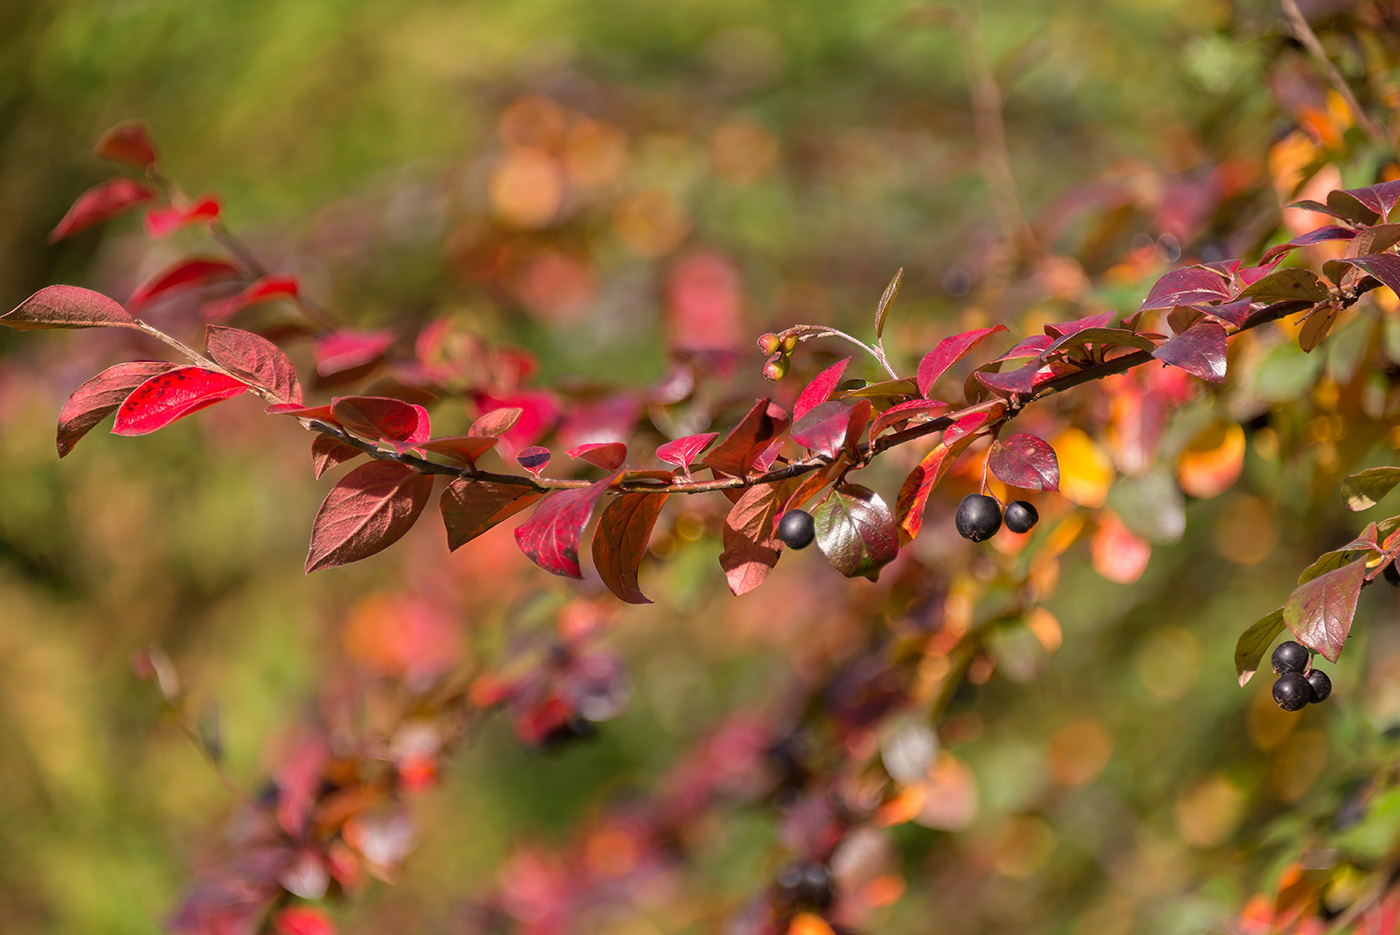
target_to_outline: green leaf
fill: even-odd
[[[884,291],[877,306],[875,321],[875,334],[877,341],[881,338],[889,307],[897,296],[899,292],[903,274],[903,267],[900,267]]]
[[[1347,639],[1354,617],[1360,590],[1364,582],[1366,569],[1364,561],[1354,561],[1300,585],[1291,593],[1283,609],[1284,621],[1303,645],[1320,653],[1330,661],[1336,662]]]
[[[861,486],[849,484],[839,488],[813,512],[817,544],[834,567],[847,577],[864,576],[876,581],[880,569],[895,558],[898,552],[898,535],[892,511],[875,492]]]
[[[1325,283],[1313,272],[1300,268],[1287,268],[1275,271],[1258,280],[1242,292],[1241,296],[1269,302],[1297,299],[1320,303],[1330,298],[1330,291]]]
[[[1284,608],[1279,608],[1254,623],[1243,632],[1237,641],[1234,657],[1238,680],[1241,687],[1247,684],[1258,668],[1264,653],[1284,628]]]
[[[1400,467],[1385,466],[1366,469],[1348,476],[1342,483],[1341,492],[1348,508],[1354,511],[1368,509],[1374,505],[1400,483]]]

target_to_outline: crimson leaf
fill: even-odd
[[[583,488],[563,490],[547,496],[536,508],[530,519],[515,529],[517,545],[529,559],[544,570],[553,574],[581,579],[583,575],[578,559],[578,549],[583,530],[592,516],[598,501],[614,478],[609,477]]]
[[[383,439],[417,445],[428,440],[430,433],[429,416],[423,407],[390,397],[352,396],[332,399],[331,413],[338,422],[348,430],[369,439]]]
[[[376,460],[355,468],[333,487],[322,503],[313,522],[309,551],[305,564],[305,573],[353,562],[377,553],[397,541],[410,529],[421,513],[432,491],[433,477],[416,472],[402,463]]]
[[[154,167],[157,161],[156,149],[143,122],[132,120],[127,120],[119,123],[104,133],[95,146],[94,152],[96,156],[123,164],[144,171]]]
[[[157,298],[171,293],[237,277],[240,273],[236,267],[222,259],[207,257],[198,257],[178,262],[159,271],[137,286],[127,303],[129,309],[138,310]]]
[[[1331,662],[1336,662],[1350,631],[1360,590],[1364,582],[1366,569],[1364,560],[1357,560],[1319,576],[1301,585],[1290,594],[1283,609],[1284,621],[1302,644],[1320,653]]]
[[[339,464],[366,453],[360,449],[340,441],[329,435],[317,434],[312,443],[312,455],[314,476],[318,479],[327,471]]]
[[[1227,339],[1224,326],[1215,321],[1204,319],[1190,326],[1186,331],[1172,338],[1151,351],[1153,357],[1168,364],[1176,366],[1198,377],[1213,382],[1223,382],[1226,370]]]
[[[127,396],[118,409],[112,433],[123,436],[137,436],[153,432],[177,420],[214,404],[244,393],[248,388],[247,384],[227,375],[197,367],[190,366],[177,368],[150,377]]]
[[[988,459],[991,472],[1002,481],[1014,487],[1043,490],[1059,490],[1059,465],[1054,449],[1042,439],[1029,433],[1016,433],[1004,440],[999,440],[993,443]]]
[[[1138,311],[1165,308],[1227,298],[1230,292],[1227,280],[1215,271],[1200,267],[1188,267],[1167,272],[1154,284]]]
[[[805,414],[815,407],[827,401],[839,383],[851,358],[847,357],[818,374],[803,390],[794,404],[792,417],[795,422],[799,422]]]
[[[912,418],[923,416],[936,416],[950,408],[948,404],[937,400],[918,399],[903,402],[890,407],[880,414],[871,428],[872,439],[888,428],[905,422]]]
[[[1006,330],[1005,326],[999,324],[990,328],[975,329],[942,339],[920,362],[917,373],[917,385],[920,395],[927,397],[933,385],[946,370],[991,335]]]
[[[977,437],[976,431],[990,417],[988,412],[980,412],[965,416],[945,431],[943,440],[926,455],[904,481],[897,497],[895,512],[901,545],[914,540],[920,530],[927,501],[932,490],[946,473],[958,455]]]
[[[206,347],[213,360],[234,375],[271,392],[276,399],[285,403],[302,404],[302,392],[294,366],[279,347],[261,336],[242,330],[210,324],[206,329]]]
[[[767,449],[772,441],[786,429],[789,421],[786,412],[766,398],[758,401],[724,439],[706,457],[701,463],[717,473],[743,477],[757,458]]]
[[[64,285],[52,285],[39,290],[11,311],[0,316],[0,323],[17,330],[28,330],[109,326],[130,327],[135,325],[135,319],[118,303],[102,294],[79,287]]]
[[[627,451],[626,445],[620,442],[586,443],[570,449],[565,453],[572,459],[584,461],[607,470],[614,470],[621,466],[626,459]]]
[[[121,176],[102,183],[81,194],[49,235],[51,243],[101,224],[157,197],[155,190],[146,185]]]
[[[492,481],[456,479],[447,486],[440,500],[440,509],[447,535],[449,550],[455,550],[540,499],[544,494],[540,491],[512,484],[504,484]]]
[[[218,220],[222,208],[217,196],[206,195],[183,207],[170,206],[153,208],[148,211],[144,220],[144,225],[147,236],[153,240],[160,239],[185,227],[199,223],[211,223]]]
[[[854,403],[846,400],[828,401],[816,406],[794,424],[791,431],[791,437],[800,444],[817,454],[827,458],[834,458],[848,437],[848,431],[853,421],[859,418],[858,409],[863,409],[867,421],[870,408],[870,401],[862,399]]]
[[[604,509],[593,536],[592,549],[594,563],[604,583],[621,600],[634,604],[653,603],[639,589],[638,568],[661,509],[669,494],[663,493],[629,493],[618,497]]]
[[[56,436],[58,457],[65,457],[82,437],[108,415],[115,412],[129,394],[152,376],[174,369],[174,364],[157,361],[134,361],[111,367],[79,386],[68,398],[59,415]]]
[[[313,354],[319,376],[328,377],[371,364],[379,360],[394,343],[394,333],[388,330],[364,331],[342,329],[321,336],[313,343]]]
[[[242,309],[252,305],[280,299],[288,299],[295,300],[299,294],[299,287],[296,279],[291,277],[268,276],[258,280],[248,286],[239,293],[205,312],[205,318],[209,321],[225,321]]]
[[[859,485],[848,484],[842,486],[813,511],[817,543],[832,565],[846,577],[864,576],[872,580],[877,580],[881,568],[897,556],[899,547],[897,530],[892,511],[875,492]]]
[[[499,438],[492,436],[472,436],[452,436],[433,439],[422,443],[418,447],[443,455],[474,467],[476,459],[497,445]]]
[[[665,443],[657,448],[656,455],[659,460],[681,467],[688,473],[690,463],[717,437],[719,433],[704,433],[681,437]]]

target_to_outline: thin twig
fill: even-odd
[[[1361,106],[1343,76],[1328,56],[1319,39],[1302,13],[1295,0],[1281,0],[1283,12],[1293,34],[1302,43],[1326,74],[1334,90],[1344,99],[1351,111],[1355,121],[1373,144],[1380,146],[1387,144],[1383,133]]]

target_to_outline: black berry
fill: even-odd
[[[1332,684],[1329,677],[1322,670],[1314,669],[1306,675],[1306,679],[1312,689],[1313,695],[1312,700],[1315,704],[1326,700],[1330,696],[1332,689]]]
[[[960,535],[975,542],[980,542],[989,538],[1002,527],[1002,510],[996,498],[983,494],[969,494],[962,501],[956,513],[955,524]]]
[[[1286,672],[1276,681],[1272,690],[1273,699],[1284,711],[1296,711],[1306,706],[1314,697],[1313,688],[1307,679],[1297,672]]]
[[[1397,569],[1396,563],[1392,562],[1383,569],[1382,575],[1386,582],[1395,587],[1400,587],[1400,569]]]
[[[1279,645],[1275,650],[1271,659],[1273,671],[1278,674],[1295,673],[1303,673],[1309,665],[1311,655],[1309,651],[1299,643],[1289,640]]]
[[[807,511],[795,509],[786,512],[780,519],[777,530],[778,538],[789,548],[800,550],[811,544],[815,536],[815,525],[813,517]]]
[[[835,899],[830,874],[825,864],[816,863],[791,865],[784,869],[777,879],[774,888],[775,901],[782,908],[790,911],[807,910],[824,910],[830,907]]]
[[[1019,534],[1028,532],[1037,524],[1039,517],[1038,512],[1033,504],[1023,500],[1010,502],[1006,507],[1004,520],[1006,526],[1011,532]]]

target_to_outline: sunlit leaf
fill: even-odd
[[[570,449],[565,453],[572,459],[584,461],[607,470],[614,470],[622,465],[626,459],[627,449],[625,444],[618,442],[584,444]]]
[[[366,453],[360,449],[344,443],[329,435],[317,434],[312,441],[312,455],[314,476],[318,479],[327,471],[339,464]]]
[[[206,329],[206,347],[211,358],[231,374],[270,391],[277,400],[287,403],[302,404],[302,392],[294,366],[279,347],[261,336],[237,329],[210,324]]]
[[[812,409],[830,399],[832,393],[838,385],[851,358],[847,357],[818,374],[803,390],[794,404],[792,417],[796,424]]]
[[[1016,433],[1003,440],[995,440],[989,453],[988,464],[992,473],[1002,481],[1014,487],[1042,490],[1057,490],[1059,486],[1059,465],[1054,449],[1042,439],[1029,433]]]
[[[545,494],[541,491],[515,484],[507,484],[486,480],[456,479],[447,486],[440,499],[440,509],[447,535],[449,551],[455,550],[537,501]]]
[[[1201,267],[1188,267],[1170,271],[1159,278],[1140,307],[1138,311],[1166,308],[1228,298],[1230,293],[1228,281],[1217,272]]]
[[[1190,327],[1183,333],[1172,338],[1152,351],[1152,356],[1165,363],[1179,367],[1195,376],[1213,382],[1223,382],[1226,370],[1227,340],[1225,329],[1219,322],[1203,319]]]
[[[1336,662],[1347,639],[1355,613],[1360,590],[1365,580],[1365,561],[1356,560],[1302,584],[1291,593],[1284,607],[1284,621],[1302,644],[1320,653],[1330,661]]]
[[[137,286],[127,303],[127,307],[133,311],[143,308],[156,299],[177,292],[235,278],[240,275],[239,270],[231,263],[215,257],[195,257],[177,262],[159,271]]]
[[[704,433],[685,436],[665,443],[657,448],[656,455],[659,460],[681,467],[688,475],[690,463],[717,437],[719,433]]]
[[[126,120],[115,125],[104,133],[94,147],[94,155],[144,171],[153,168],[157,161],[157,151],[150,137],[148,129],[144,123],[136,120]]]
[[[59,415],[56,436],[58,457],[65,457],[82,437],[106,417],[116,411],[129,394],[151,377],[175,369],[175,364],[159,361],[134,361],[111,367],[81,385],[69,396]]]
[[[575,578],[584,577],[577,556],[583,530],[591,518],[599,499],[606,491],[614,478],[608,477],[586,487],[557,491],[545,497],[536,508],[530,519],[515,529],[515,538],[522,552],[539,567],[552,574]]]
[[[990,328],[975,329],[942,339],[921,361],[917,373],[917,385],[920,396],[928,397],[933,385],[945,371],[991,335],[1006,330],[1005,326],[999,324]]]
[[[1285,627],[1283,608],[1279,608],[1254,623],[1243,632],[1237,641],[1234,657],[1238,680],[1241,687],[1247,684],[1257,670],[1265,652]]]
[[[837,488],[812,514],[815,521],[817,543],[832,565],[846,577],[865,576],[875,581],[881,568],[898,556],[898,532],[892,511],[874,491],[858,485],[846,484]]]
[[[742,477],[747,474],[754,462],[788,426],[789,422],[786,412],[765,398],[758,401],[718,445],[709,452],[701,463],[719,474]]]
[[[378,553],[401,538],[417,520],[432,491],[433,479],[403,464],[386,461],[373,461],[355,468],[334,486],[323,501],[313,521],[310,546],[305,564],[305,573],[354,562]]]
[[[51,243],[99,225],[136,207],[154,200],[158,193],[146,184],[124,177],[120,177],[103,182],[81,194],[48,236]]]
[[[215,404],[246,392],[248,385],[227,375],[197,367],[180,367],[150,377],[127,396],[118,409],[112,433],[123,436],[137,436],[153,432],[177,420]]]
[[[0,323],[16,330],[32,330],[62,328],[81,328],[107,326],[130,327],[135,325],[135,320],[120,304],[100,293],[74,286],[52,285],[39,290],[10,311],[0,316]]]
[[[669,494],[663,493],[627,493],[618,497],[606,507],[601,515],[592,540],[592,548],[594,563],[605,585],[619,598],[628,603],[643,604],[652,602],[639,590],[638,569],[656,521]]]
[[[1342,482],[1341,493],[1349,510],[1356,511],[1367,509],[1373,506],[1389,493],[1400,481],[1400,467],[1384,466],[1367,469],[1351,474]]]

